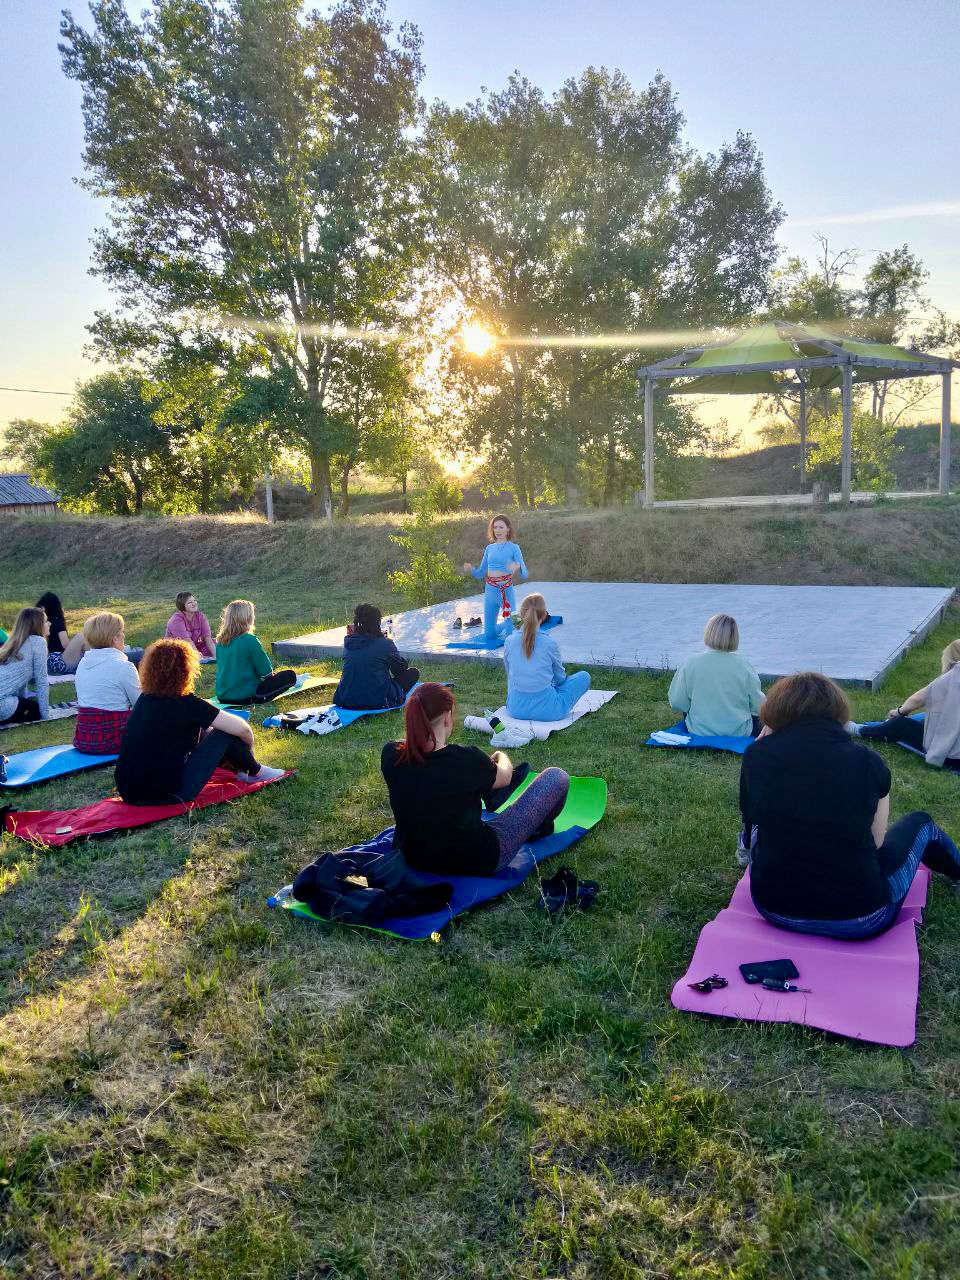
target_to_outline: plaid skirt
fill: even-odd
[[[73,745],[78,752],[94,755],[118,754],[125,726],[130,715],[130,710],[116,711],[82,707],[78,709]]]

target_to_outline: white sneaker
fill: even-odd
[[[861,728],[861,724],[852,720],[848,721],[844,726],[845,730],[852,736],[859,736]]]
[[[261,765],[259,771],[255,774],[251,774],[243,772],[238,772],[237,779],[244,783],[256,783],[274,780],[283,777],[287,770],[270,767],[265,765]]]
[[[464,727],[471,730],[482,732],[488,734],[494,734],[494,729],[489,720],[482,716],[471,716],[464,717]]]
[[[496,748],[518,748],[526,745],[533,740],[533,735],[512,729],[504,728],[491,738],[491,745]]]

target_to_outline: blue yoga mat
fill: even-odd
[[[449,906],[429,915],[387,918],[374,929],[405,940],[428,940],[439,934],[454,917],[516,888],[526,879],[536,864],[562,851],[578,841],[599,822],[605,810],[607,797],[607,783],[601,778],[572,778],[567,804],[556,822],[557,829],[549,836],[523,845],[505,872],[497,877],[440,875],[418,872],[416,878],[425,884],[448,883],[455,889]],[[394,827],[390,827],[369,841],[354,846],[346,852],[369,851],[383,854],[393,849]],[[290,913],[311,920],[319,920],[305,904],[289,898],[280,901],[272,896],[266,904],[271,907],[281,907]],[[495,815],[485,814],[487,821]]]
[[[477,639],[468,641],[460,641],[448,643],[445,647],[452,650],[465,650],[494,651],[503,647],[505,636],[501,636],[496,644],[492,645],[488,644],[486,638],[481,635]],[[554,615],[541,625],[540,630],[548,631],[562,624],[564,619],[559,615]]]
[[[25,788],[45,781],[113,763],[118,758],[116,754],[96,756],[79,752],[70,745],[63,745],[39,748],[15,754],[9,756],[6,768],[7,778],[0,786],[8,788]]]
[[[685,739],[685,741],[669,742],[657,742],[652,735],[646,741],[646,746],[719,750],[742,755],[754,739],[749,736],[697,736],[689,733],[685,721],[681,720],[678,724],[663,732]]]

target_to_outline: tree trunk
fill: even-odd
[[[349,477],[355,460],[351,458],[344,463],[341,476],[339,506],[339,515],[344,518],[348,515],[349,509]]]
[[[616,489],[616,437],[612,430],[608,436],[604,486],[602,501],[604,506],[614,505]]]
[[[401,493],[403,500],[402,505],[402,509],[405,514],[409,511],[409,506],[407,498],[408,492],[408,472],[406,468],[402,472],[401,489]]]
[[[314,513],[322,514],[331,525],[333,521],[332,486],[329,454],[325,452],[318,452],[311,449],[310,454],[312,501]]]
[[[518,506],[527,508],[530,504],[524,467],[522,438],[524,398],[523,370],[516,349],[509,351],[509,357],[513,381],[511,424],[511,459],[514,476],[514,485]]]
[[[211,505],[211,477],[209,464],[203,462],[201,468],[201,481],[199,501],[199,510],[201,514],[209,514]]]

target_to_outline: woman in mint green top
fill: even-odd
[[[235,705],[270,700],[296,683],[296,673],[291,670],[273,671],[271,660],[254,633],[255,609],[252,602],[245,600],[234,600],[222,612],[220,626],[216,639],[217,674],[216,679],[216,695],[220,702]]]
[[[673,677],[668,696],[671,707],[683,714],[688,732],[694,736],[727,737],[756,736],[759,731],[758,715],[763,699],[759,677],[749,662],[738,653],[739,633],[736,620],[729,615],[717,614],[708,621],[704,633],[707,650],[688,659]]]

